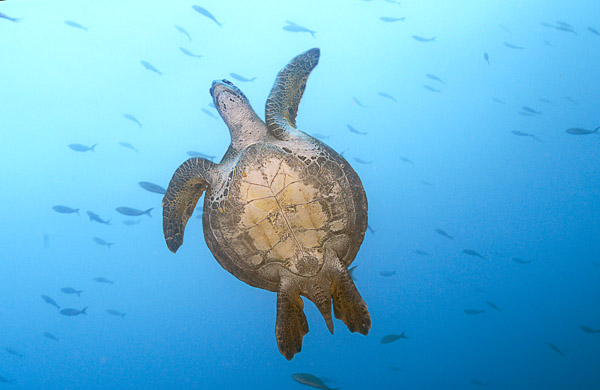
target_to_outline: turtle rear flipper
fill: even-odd
[[[278,139],[283,140],[287,139],[290,131],[295,130],[296,126],[295,118],[296,118],[298,107],[304,91],[308,77],[318,63],[320,52],[319,48],[313,48],[297,56],[290,61],[287,66],[280,71],[276,79],[266,103],[266,113],[265,117],[268,130],[272,135]]]
[[[351,332],[358,332],[366,336],[371,328],[371,319],[366,304],[360,295],[347,269],[341,262],[333,250],[327,248],[326,257],[330,258],[332,283],[331,286],[331,292],[335,317],[343,321]]]
[[[290,283],[282,278],[279,286],[277,299],[276,337],[279,349],[281,353],[286,359],[291,360],[295,354],[301,351],[303,336],[309,332],[307,320],[303,311],[304,304],[294,283]]]
[[[163,231],[168,248],[175,253],[182,244],[186,224],[192,214],[199,199],[210,184],[210,175],[217,165],[209,160],[202,158],[191,158],[182,164],[175,172],[170,182],[163,200]]]

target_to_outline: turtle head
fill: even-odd
[[[232,140],[232,144],[237,147],[239,143],[245,144],[252,139],[256,139],[262,131],[257,131],[264,126],[264,122],[259,118],[251,106],[247,98],[241,90],[228,80],[223,79],[213,81],[210,91],[214,103],[219,113],[229,128]]]

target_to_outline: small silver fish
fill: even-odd
[[[597,133],[600,128],[599,126],[598,128],[597,128],[593,130],[589,130],[581,128],[570,128],[566,130],[566,134],[567,133],[574,135],[587,135]]]
[[[448,239],[452,239],[455,238],[451,236],[443,230],[441,229],[435,229],[435,232],[442,236],[448,238]]]
[[[396,275],[396,271],[380,271],[380,273],[379,274],[384,277],[388,277]]]
[[[484,52],[483,55],[484,60],[486,61],[489,66],[489,56],[487,52]]]
[[[177,25],[173,26],[180,32],[188,37],[188,41],[191,41],[192,39],[191,35],[187,32],[184,28]]]
[[[516,257],[514,257],[513,256],[512,261],[521,264],[530,264],[531,262],[531,260],[524,260],[520,258]]]
[[[88,29],[88,28],[82,25],[77,22],[69,20],[65,20],[64,23],[68,26],[79,29],[87,31]]]
[[[485,382],[475,379],[471,379],[470,381],[473,385],[480,386],[484,386],[482,387],[489,386],[489,383]]]
[[[412,38],[420,42],[431,42],[435,40],[436,38],[435,36],[431,38],[427,38],[417,35],[412,35]]]
[[[44,332],[43,335],[47,338],[55,341],[59,341],[59,338],[52,334],[53,333],[48,332]]]
[[[383,92],[378,92],[378,95],[390,100],[394,101],[392,102],[397,102],[397,101],[394,97],[387,93]]]
[[[14,356],[21,358],[23,357],[23,355],[12,348],[10,347],[5,347],[5,351]]]
[[[361,135],[365,135],[368,133],[366,132],[362,132],[357,130],[351,126],[352,125],[347,124],[347,128],[348,128],[350,132]]]
[[[426,77],[435,81],[437,81],[441,83],[441,84],[445,84],[445,82],[437,76],[433,74],[428,73],[427,75],[426,73]]]
[[[110,243],[103,239],[99,237],[93,237],[93,241],[102,246],[107,246],[109,250],[111,246],[115,244],[114,243]]]
[[[134,147],[134,146],[127,142],[119,142],[120,145],[124,147],[132,150],[138,153],[138,149]]]
[[[396,334],[390,334],[383,337],[380,341],[381,344],[387,344],[395,341],[401,339],[408,339],[408,338],[405,334],[405,332],[402,332],[400,335]]]
[[[98,145],[96,144],[95,144],[90,147],[80,144],[71,144],[67,146],[74,151],[81,152],[94,151],[94,148]]]
[[[335,390],[328,387],[323,380],[318,377],[311,374],[305,373],[296,373],[292,375],[292,379],[297,382],[304,385],[324,390]]]
[[[418,249],[414,251],[415,254],[426,257],[431,257],[431,254],[423,250]]]
[[[494,303],[490,301],[486,301],[485,303],[490,307],[494,309],[494,310],[501,311],[503,310],[500,308]]]
[[[180,51],[186,55],[190,57],[197,58],[201,58],[202,56],[203,55],[195,54],[186,49],[182,47],[180,47]]]
[[[76,294],[79,298],[80,296],[80,294],[84,291],[82,290],[77,290],[71,287],[64,287],[60,289],[60,291],[66,294]]]
[[[150,192],[161,194],[166,194],[166,189],[163,187],[153,183],[144,181],[138,182],[138,184],[144,189]]]
[[[530,137],[537,141],[541,143],[542,142],[539,138],[532,134],[516,130],[512,131],[511,132],[511,133],[517,136],[526,137]]]
[[[12,22],[18,22],[22,19],[21,18],[17,18],[11,17],[1,12],[0,13],[0,19],[5,19]]]
[[[423,85],[423,89],[424,88],[432,92],[439,93],[441,92],[441,90],[434,88],[428,85]]]
[[[364,165],[369,165],[373,163],[373,161],[367,161],[357,157],[352,158],[357,162]]]
[[[124,215],[131,216],[136,216],[147,215],[151,217],[150,211],[154,208],[150,208],[146,210],[141,210],[133,208],[127,207],[119,207],[115,209],[117,210],[116,211]]]
[[[254,80],[258,77],[248,78],[247,78],[236,73],[230,73],[230,76],[235,79],[242,82],[254,82]]]
[[[589,31],[594,34],[600,36],[600,32],[594,28],[592,27],[587,27],[588,31]]]
[[[66,308],[60,311],[60,314],[67,316],[77,316],[81,314],[87,315],[86,311],[87,307],[84,307],[84,308],[80,310],[72,308]]]
[[[557,346],[551,343],[548,343],[549,348],[561,356],[564,357],[566,356],[566,354],[565,352],[560,350]]]
[[[497,98],[493,97],[492,96],[492,100],[497,103],[500,104],[506,104],[505,102]]]
[[[286,21],[287,25],[283,27],[283,30],[291,32],[306,32],[311,34],[314,39],[316,31],[311,30],[305,27],[299,25],[291,21],[287,20]]]
[[[401,156],[399,156],[399,158],[400,160],[413,166],[414,167],[415,165],[413,161],[405,157]]]
[[[123,313],[117,310],[113,309],[107,309],[106,312],[111,315],[116,316],[121,316],[123,319],[127,313]]]
[[[596,329],[588,327],[584,325],[580,325],[580,329],[583,331],[587,333],[594,334],[600,333],[600,329]]]
[[[159,74],[157,75],[162,75],[162,72],[161,72],[155,68],[152,64],[146,61],[143,60],[139,62],[143,65],[143,67],[146,69],[153,72]]]
[[[94,281],[99,283],[114,284],[114,282],[103,277],[94,277],[93,280]]]
[[[361,102],[355,97],[353,97],[353,101],[359,106],[365,108],[369,108]]]
[[[94,221],[100,223],[108,225],[110,225],[110,219],[106,220],[104,220],[97,214],[93,212],[88,210],[87,213],[89,217],[90,221]]]
[[[76,213],[79,215],[79,209],[74,209],[70,207],[62,205],[55,205],[54,207],[53,205],[53,210],[59,213],[67,214]]]
[[[511,43],[504,41],[503,44],[505,46],[512,49],[516,49],[520,50],[524,49],[523,47],[515,45]]]
[[[142,125],[138,119],[134,116],[130,114],[126,113],[124,113],[123,116],[125,118],[131,121],[132,121],[137,124],[139,128],[142,128]]]
[[[192,8],[199,13],[205,16],[213,21],[220,27],[222,27],[222,23],[221,23],[207,10],[197,5],[193,5]]]
[[[42,299],[47,303],[55,307],[59,310],[60,310],[60,306],[50,297],[46,295],[41,295]]]
[[[485,257],[477,252],[471,249],[465,249],[464,248],[463,253],[470,256],[477,257],[484,259],[485,259]]]
[[[386,16],[378,18],[381,20],[381,21],[390,23],[392,22],[403,21],[407,18],[405,17],[398,18],[392,17],[384,17]]]
[[[539,115],[543,114],[541,112],[534,109],[528,106],[522,106],[522,110],[529,113]]]

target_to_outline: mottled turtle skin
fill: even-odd
[[[327,145],[296,128],[295,117],[309,74],[319,61],[319,49],[312,49],[294,58],[278,75],[266,104],[266,124],[258,117],[241,91],[227,80],[214,81],[210,91],[218,111],[230,129],[232,142],[221,162],[217,164],[202,158],[191,158],[179,167],[173,177],[163,201],[163,227],[168,248],[174,252],[182,245],[185,226],[202,194],[206,190],[203,211],[203,231],[209,248],[222,267],[247,284],[278,293],[276,335],[280,351],[288,360],[301,350],[303,336],[309,331],[300,294],[313,301],[323,315],[329,329],[333,333],[331,310],[332,299],[335,317],[343,320],[351,331],[367,334],[371,325],[369,313],[347,270],[357,254],[367,229],[367,199],[359,177],[346,160]]]

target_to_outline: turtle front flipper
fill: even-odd
[[[163,207],[163,231],[168,248],[175,253],[182,244],[186,224],[191,216],[198,201],[204,192],[210,185],[210,173],[218,165],[208,160],[203,158],[191,158],[182,164],[175,172],[170,182],[162,203]]]
[[[331,265],[330,269],[332,281],[331,288],[331,292],[335,317],[343,321],[351,332],[358,332],[366,336],[371,328],[371,319],[365,302],[359,293],[351,277],[349,272],[339,259],[336,254],[332,249],[326,249],[326,257]]]
[[[307,320],[303,311],[304,304],[299,294],[299,291],[295,285],[282,278],[280,282],[277,297],[276,337],[279,349],[281,353],[286,359],[291,360],[295,354],[301,351],[303,336],[309,332]]]
[[[282,140],[286,140],[290,131],[295,130],[296,126],[295,120],[299,104],[306,86],[307,80],[311,72],[318,63],[320,52],[319,48],[313,48],[297,56],[290,61],[287,66],[280,71],[276,79],[266,103],[266,113],[265,117],[268,130],[275,138]]]

